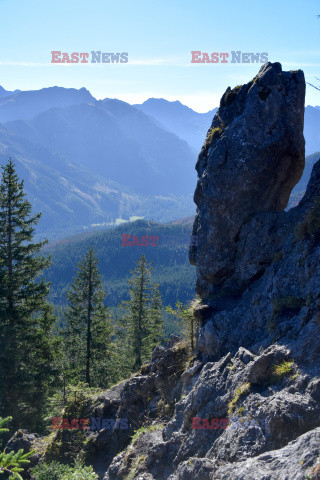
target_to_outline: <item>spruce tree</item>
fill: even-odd
[[[163,309],[161,296],[158,284],[154,284],[151,293],[151,300],[149,310],[149,319],[150,317],[149,326],[148,344],[149,352],[149,357],[153,350],[164,338],[164,323],[162,309]]]
[[[106,295],[102,287],[102,279],[98,269],[98,260],[91,246],[88,252],[78,265],[77,272],[70,290],[67,294],[68,306],[66,313],[66,328],[63,333],[67,359],[67,369],[70,382],[84,382],[91,386],[101,386],[105,387],[111,383],[113,379],[111,352],[111,319],[104,302]]]
[[[129,281],[130,300],[124,303],[126,313],[123,319],[126,323],[132,356],[132,368],[135,370],[141,367],[142,363],[149,359],[153,348],[161,341],[163,325],[161,299],[157,285],[151,282],[151,278],[152,266],[147,261],[145,255],[142,255],[135,268]]]
[[[0,380],[0,415],[13,417],[13,425],[34,428],[38,428],[50,386],[53,382],[54,374],[52,367],[53,352],[51,331],[54,323],[54,317],[46,301],[50,285],[38,277],[51,261],[37,254],[46,242],[33,243],[33,235],[41,214],[33,216],[31,206],[25,197],[23,182],[18,179],[12,159],[2,168],[2,178],[0,186]]]

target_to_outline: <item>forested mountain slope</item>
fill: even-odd
[[[76,265],[92,245],[99,259],[99,266],[103,277],[105,289],[108,293],[107,302],[109,306],[116,306],[122,300],[128,298],[128,284],[126,280],[137,261],[143,253],[153,265],[153,281],[159,283],[164,304],[174,305],[177,300],[186,302],[194,298],[195,270],[188,262],[188,249],[191,232],[191,224],[182,225],[178,224],[159,224],[149,221],[140,220],[135,222],[122,224],[119,227],[75,236],[52,244],[44,248],[44,253],[50,255],[52,259],[52,266],[44,276],[52,282],[50,298],[55,305],[64,305],[66,301],[65,293],[73,278]],[[151,246],[151,239],[148,246],[121,246],[123,234],[131,235],[130,240],[131,244],[133,236],[137,236],[141,244],[141,236],[158,237],[154,242],[157,246]]]

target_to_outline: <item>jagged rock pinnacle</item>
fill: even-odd
[[[287,205],[291,191],[301,177],[304,168],[305,144],[303,133],[305,86],[304,74],[301,70],[286,72],[282,71],[281,63],[265,63],[251,82],[233,89],[228,88],[221,99],[220,107],[214,118],[197,161],[198,181],[194,196],[197,207],[197,214],[193,229],[193,239],[190,249],[190,262],[198,268],[197,293],[204,298],[208,296],[211,286],[222,283],[233,273],[235,252],[237,239],[242,226],[253,215],[260,212],[284,210]]]

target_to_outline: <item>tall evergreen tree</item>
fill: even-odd
[[[130,300],[123,303],[126,310],[124,318],[128,331],[129,342],[132,352],[133,362],[132,367],[134,370],[140,368],[143,362],[150,358],[150,355],[155,345],[161,341],[163,326],[161,298],[158,289],[158,285],[152,283],[151,278],[152,266],[147,261],[145,255],[142,255],[135,268],[129,281]]]
[[[52,366],[53,353],[51,332],[54,321],[54,317],[46,301],[50,285],[38,277],[51,261],[37,254],[46,242],[33,243],[34,230],[42,214],[32,216],[30,203],[26,200],[22,182],[18,179],[12,159],[2,168],[2,178],[0,186],[0,380],[0,415],[5,416],[12,416],[15,428],[20,425],[38,427],[47,394],[54,377]]]
[[[111,321],[107,307],[103,306],[106,295],[102,287],[102,279],[98,269],[98,260],[91,246],[88,252],[78,265],[77,272],[70,290],[67,295],[69,305],[66,314],[67,326],[63,333],[67,357],[67,370],[69,374],[69,381],[85,382],[90,386],[107,386],[113,379],[111,352]]]
[[[149,311],[149,315],[150,319],[149,324],[149,333],[148,337],[149,355],[150,356],[153,350],[164,338],[164,322],[162,309],[163,309],[161,296],[158,284],[154,284],[151,293],[151,299]]]

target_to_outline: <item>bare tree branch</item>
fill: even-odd
[[[319,88],[308,82],[306,82],[306,83],[314,88],[319,91],[320,91],[320,88]]]

